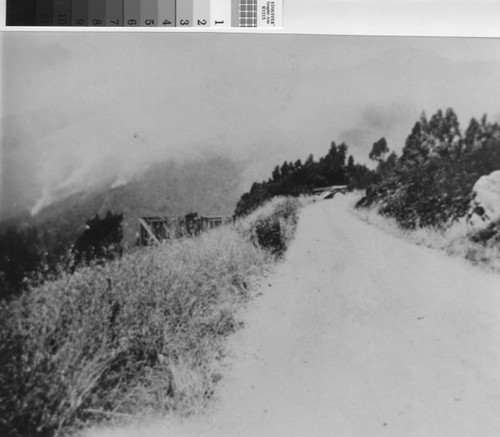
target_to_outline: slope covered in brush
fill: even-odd
[[[414,126],[403,147],[401,156],[397,156],[394,152],[388,155],[389,150],[383,148],[379,142],[374,144],[370,157],[378,161],[376,181],[367,188],[366,195],[357,206],[379,205],[381,213],[395,218],[402,227],[410,229],[427,226],[444,227],[466,215],[472,198],[472,189],[478,178],[500,168],[500,124],[488,121],[484,115],[479,122],[473,117],[465,131],[461,129],[455,112],[450,108],[444,112],[440,110],[429,118],[423,114]]]

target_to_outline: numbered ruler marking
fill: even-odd
[[[81,27],[127,27],[200,28],[205,27],[217,29],[231,27],[248,28],[271,27],[282,27],[282,0],[6,0],[6,26],[49,26],[64,27],[68,26]]]

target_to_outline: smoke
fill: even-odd
[[[415,108],[410,104],[403,102],[397,102],[381,105],[371,105],[367,106],[362,110],[361,115],[360,126],[366,126],[369,130],[376,131],[381,131],[390,132],[398,130],[406,126],[408,119],[415,115]]]
[[[166,160],[185,161],[213,152],[247,163],[254,180],[264,177],[260,168],[268,172],[276,163],[325,153],[331,141],[345,141],[356,160],[366,159],[371,145],[384,135],[392,150],[399,150],[421,111],[453,106],[459,115],[480,114],[497,109],[500,81],[496,80],[500,68],[493,62],[491,69],[463,69],[445,59],[427,55],[438,44],[443,52],[454,46],[461,47],[458,41],[411,41],[426,48],[410,55],[402,39],[314,37],[307,36],[144,34],[140,35],[114,34],[34,34],[16,33],[4,36],[4,74],[3,99],[2,140],[2,211],[21,204],[33,213],[69,194],[103,184],[114,186],[124,183],[153,163]],[[387,52],[387,47],[404,46],[400,51]],[[377,53],[387,53],[375,62],[370,62]]]
[[[43,187],[41,196],[36,200],[35,205],[30,209],[30,213],[33,217],[35,215],[45,207],[49,205],[53,202],[53,197],[50,191],[47,187]]]
[[[394,102],[387,104],[370,104],[364,107],[360,112],[358,117],[353,120],[354,127],[342,131],[340,137],[340,141],[349,145],[350,149],[365,151],[365,156],[361,156],[361,161],[369,164],[368,153],[373,143],[384,137],[388,142],[389,148],[394,151],[400,151],[403,145],[403,140],[410,132],[410,128],[416,120],[419,112],[415,106],[405,102]]]

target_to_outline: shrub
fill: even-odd
[[[257,246],[262,248],[277,256],[281,256],[286,250],[294,234],[298,219],[299,200],[295,198],[288,198],[278,197],[271,200],[258,210],[250,215],[241,222],[240,228],[240,232],[253,243]]]

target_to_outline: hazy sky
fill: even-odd
[[[2,208],[14,201],[34,203],[41,198],[48,202],[58,190],[75,190],[109,175],[126,177],[151,162],[169,158],[182,159],[208,152],[228,154],[248,161],[249,168],[245,177],[260,179],[268,175],[273,165],[288,160],[326,154],[331,140],[346,141],[356,159],[366,162],[372,143],[385,135],[391,149],[399,151],[421,111],[431,114],[439,108],[454,107],[463,125],[487,112],[491,119],[500,119],[500,40],[286,35],[98,33],[6,33],[2,33],[2,152],[1,156]]]

